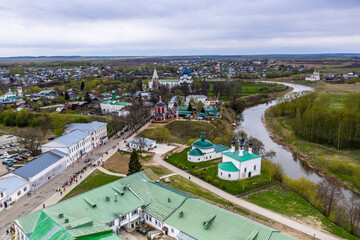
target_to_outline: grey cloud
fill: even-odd
[[[96,1],[92,0],[57,1],[45,0],[28,1],[2,0],[0,4],[0,28],[3,32],[0,36],[0,55],[51,55],[64,53],[70,55],[167,55],[183,53],[188,54],[232,54],[309,52],[359,52],[358,31],[360,24],[360,1],[352,0],[335,1],[313,0],[294,1],[288,0],[225,0],[221,1],[159,0],[150,1],[140,0],[127,1],[111,0]]]

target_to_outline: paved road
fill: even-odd
[[[328,240],[337,240],[341,238],[338,238],[308,226],[292,220],[279,214],[246,201],[228,193],[200,179],[195,177],[184,171],[164,161],[162,157],[163,154],[166,153],[169,146],[164,144],[157,144],[157,148],[152,151],[155,152],[154,158],[153,158],[155,162],[165,167],[174,172],[187,179],[190,177],[190,180],[195,183],[217,195],[227,200],[232,202],[237,205],[244,208],[273,220],[289,227],[295,229],[311,236],[315,236],[317,239]]]
[[[85,155],[80,159],[72,164],[67,169],[39,188],[30,197],[26,196],[22,197],[10,207],[0,212],[0,239],[5,239],[6,229],[9,228],[13,220],[30,213],[36,209],[41,208],[43,204],[49,202],[53,203],[57,202],[60,198],[56,197],[56,189],[62,186],[62,184],[72,177],[74,173],[79,171],[85,166],[84,159],[89,158],[93,161],[101,160],[105,161],[109,157],[119,148],[125,146],[124,140],[128,141],[135,136],[136,132],[127,132],[120,138],[113,137],[105,144],[94,149],[89,153]],[[149,125],[148,122],[137,131],[141,131]]]

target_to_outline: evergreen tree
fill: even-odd
[[[81,91],[85,90],[84,89],[85,84],[83,80],[81,83]]]
[[[67,91],[65,93],[65,100],[69,100],[70,98]]]
[[[187,110],[189,111],[193,111],[193,109],[191,103],[189,103]]]
[[[88,92],[87,92],[84,98],[84,102],[85,101],[89,103],[91,103],[91,101],[92,101],[90,96]]]
[[[133,149],[133,151],[130,157],[129,167],[128,174],[132,174],[138,172],[142,170],[142,166],[139,160],[139,155],[135,149]]]

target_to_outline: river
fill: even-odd
[[[277,156],[270,160],[282,166],[286,175],[293,179],[297,179],[303,177],[317,183],[322,179],[315,171],[310,168],[304,163],[298,159],[296,155],[292,153],[284,147],[278,144],[271,139],[270,134],[262,120],[264,116],[266,109],[276,104],[276,100],[275,100],[262,104],[257,105],[253,107],[247,108],[242,114],[241,120],[236,130],[242,130],[246,132],[248,136],[254,137],[258,139],[263,142],[265,151],[275,150]],[[313,88],[311,87],[301,85],[286,83],[279,83],[293,88],[292,92],[313,91]]]

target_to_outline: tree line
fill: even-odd
[[[335,109],[330,108],[331,101],[327,95],[317,93],[293,93],[278,100],[278,104],[273,108],[272,112],[275,117],[280,116],[291,116],[294,120],[292,127],[296,135],[313,142],[332,145],[338,148],[360,148],[360,94],[351,94],[345,101],[344,107]]]

